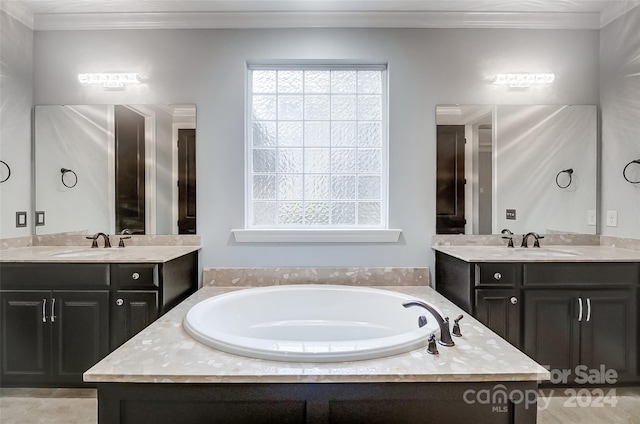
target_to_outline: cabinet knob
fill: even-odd
[[[501,273],[497,272],[495,274],[494,272],[494,277],[496,280],[500,280],[502,277]]]
[[[518,298],[514,296],[510,298],[510,300],[511,304],[516,305],[518,302]]]
[[[140,278],[140,274],[136,272],[135,271],[132,275],[132,277],[134,280],[138,280]]]
[[[120,298],[116,300],[116,305],[118,306],[122,306],[124,303],[123,299]]]

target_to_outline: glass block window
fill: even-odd
[[[247,228],[387,228],[386,70],[385,66],[312,66],[250,66],[249,73],[248,108]]]

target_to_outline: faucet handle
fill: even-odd
[[[91,248],[98,248],[97,240],[97,236],[95,235],[93,236],[86,236],[86,239],[88,239],[92,240],[92,243]]]
[[[436,355],[439,353],[437,347],[435,335],[432,332],[428,339],[428,344],[427,351],[429,354]]]
[[[534,247],[540,247],[540,244],[539,239],[541,239],[545,237],[537,234],[533,236],[535,237]]]
[[[121,236],[119,240],[119,246],[120,248],[124,248],[125,246],[124,240],[127,239],[131,239],[131,236]]]
[[[452,331],[452,336],[461,337],[462,335],[460,331],[459,321],[463,318],[463,315],[459,315],[454,321],[454,325]]]

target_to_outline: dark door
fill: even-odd
[[[179,129],[178,150],[178,209],[179,213],[178,220],[178,226],[179,234],[196,234],[196,158],[195,154],[196,144],[196,136],[195,129]]]
[[[145,291],[137,290],[133,291],[125,290],[118,290],[116,293],[116,298],[111,307],[112,314],[111,325],[112,332],[111,349],[115,349],[146,327],[158,318],[159,314],[158,291]]]
[[[0,291],[0,351],[1,371],[0,380],[5,383],[14,383],[18,384],[44,381],[48,379],[51,371],[50,362],[51,339],[50,326],[48,315],[50,306],[50,291]]]
[[[436,229],[436,234],[465,234],[465,198],[464,194],[465,176],[465,142],[463,125],[437,125],[437,195],[436,210],[437,214]]]
[[[518,348],[520,347],[520,341],[521,301],[518,290],[486,289],[480,289],[476,291],[476,318],[500,336]]]
[[[53,377],[55,382],[71,382],[78,383],[82,381],[82,374],[109,353],[109,321],[108,317],[109,291],[52,291],[52,308],[53,358]]]
[[[145,117],[125,106],[115,105],[115,181],[116,211],[116,232],[120,232],[127,227],[135,234],[145,234]]]
[[[579,292],[568,290],[526,290],[525,295],[525,304],[524,341],[525,353],[544,366],[548,366],[553,369],[571,370],[572,374],[575,367],[579,362],[580,345],[579,298]],[[583,318],[585,312],[583,308]]]
[[[637,354],[637,334],[636,301],[630,290],[609,290],[607,291],[582,291],[582,297],[585,311],[581,326],[581,353],[580,364],[584,365],[591,369],[599,369],[602,363],[607,370],[616,370],[620,379],[633,378],[636,373],[634,360]]]

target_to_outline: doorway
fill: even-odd
[[[196,139],[196,129],[178,129],[178,234],[196,234]]]

